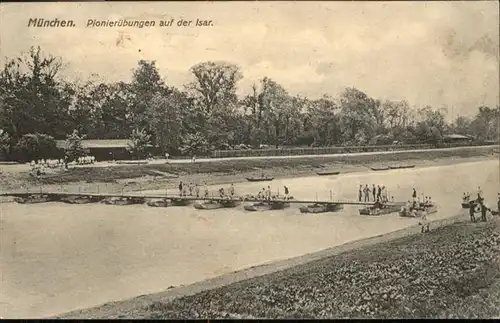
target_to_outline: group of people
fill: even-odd
[[[268,201],[279,198],[279,193],[278,193],[274,195],[273,194],[270,186],[268,186],[266,190],[266,188],[262,188],[262,190],[258,192],[257,197],[258,200],[268,200]],[[284,186],[284,198],[285,200],[289,199],[289,188],[286,186]]]
[[[52,169],[57,168],[63,168],[63,169],[67,167],[65,161],[62,159],[54,159],[56,160],[48,159],[43,159],[39,160],[33,160],[30,162],[31,174],[37,176],[43,175],[43,174],[47,173],[44,171],[48,168]]]
[[[431,197],[429,196],[425,196],[423,200],[421,201],[419,197],[416,196],[416,191],[417,190],[413,189],[412,200],[408,200],[405,207],[410,212],[411,212],[423,209],[430,207],[434,205],[434,203]]]
[[[180,181],[178,188],[179,190],[179,195],[182,196],[192,196],[201,197],[200,190],[200,185],[191,183],[187,184]],[[204,197],[208,197],[209,196],[209,192],[208,187],[206,183],[204,183]]]
[[[469,213],[471,222],[475,222],[477,221],[475,217],[476,209],[478,206],[481,213],[480,221],[485,222],[487,221],[487,211],[492,212],[490,208],[485,205],[484,200],[483,192],[481,188],[482,187],[478,187],[477,195],[477,199],[473,200],[470,199],[470,194],[471,193],[467,192],[463,194],[463,202],[469,202]],[[500,212],[500,193],[499,194],[497,203],[498,209]]]
[[[83,157],[79,157],[75,160],[77,165],[81,165],[94,164],[96,160],[94,156],[81,156]]]
[[[359,186],[358,197],[359,202],[362,202],[364,196],[364,202],[369,202],[371,201],[376,202],[380,202],[384,203],[389,201],[388,194],[387,190],[385,186],[383,186],[372,184],[372,185],[371,189],[366,183],[365,186],[361,185]]]

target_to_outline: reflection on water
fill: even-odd
[[[5,203],[0,205],[1,219],[1,236],[0,263],[3,277],[0,298],[0,317],[35,317],[51,315],[106,302],[164,290],[173,285],[188,284],[235,270],[270,261],[301,255],[362,238],[397,230],[414,224],[418,220],[390,215],[378,217],[364,217],[357,214],[359,207],[346,206],[343,212],[327,214],[301,214],[297,205],[281,211],[247,213],[241,209],[197,210],[191,207],[152,208],[147,206],[70,205],[59,203],[28,205]],[[356,200],[359,185],[385,185],[398,202],[408,200],[414,186],[420,194],[432,197],[440,205],[440,211],[431,217],[442,218],[462,212],[459,199],[464,191],[476,192],[478,184],[483,188],[487,202],[494,204],[499,184],[499,169],[496,160],[443,167],[349,174],[327,177],[298,178],[261,183],[242,183],[235,186],[238,194],[254,193],[268,185],[275,191],[287,185],[296,199],[316,199],[330,199],[330,190],[334,199]]]

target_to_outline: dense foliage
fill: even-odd
[[[337,99],[327,96],[317,99],[294,96],[272,79],[265,77],[252,87],[245,97],[239,98],[236,93],[238,82],[244,77],[238,66],[225,62],[202,62],[190,68],[194,80],[180,90],[163,82],[154,61],[139,60],[131,82],[101,83],[90,81],[85,83],[71,82],[62,77],[63,61],[59,58],[43,54],[40,48],[31,48],[29,52],[8,60],[0,74],[0,127],[9,137],[9,148],[4,148],[6,139],[2,138],[2,151],[9,150],[26,134],[41,133],[63,140],[76,129],[88,139],[120,139],[131,138],[133,129],[143,129],[150,137],[152,144],[164,152],[177,153],[194,153],[241,144],[256,146],[263,144],[275,146],[328,146],[386,144],[396,141],[408,143],[436,143],[442,140],[443,134],[452,133],[471,135],[479,140],[497,140],[500,108],[480,107],[475,118],[458,117],[453,124],[447,124],[442,113],[429,107],[415,111],[406,101],[383,101],[372,98],[356,88],[346,88]]]

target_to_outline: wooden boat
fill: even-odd
[[[21,204],[29,204],[42,203],[51,202],[52,200],[50,196],[49,195],[41,194],[33,194],[35,195],[30,195],[26,197],[16,197],[15,196],[14,201]]]
[[[90,198],[92,197],[78,196],[64,196],[60,198],[59,201],[70,204],[86,204],[96,202],[96,199]]]
[[[149,200],[145,203],[149,206],[154,207],[166,207],[171,205],[167,199],[152,199],[154,200]]]
[[[371,170],[376,171],[382,171],[389,170],[389,167],[371,167]]]
[[[241,205],[241,201],[230,200],[224,201],[226,200],[219,200],[217,201],[196,202],[193,206],[197,209],[210,209],[229,208],[233,208],[238,206]]]
[[[191,204],[195,201],[189,199],[177,198],[172,198],[171,201],[172,206],[186,206]]]
[[[389,166],[389,169],[393,170],[396,169],[406,169],[413,168],[416,166],[414,165],[395,165],[393,166]]]
[[[400,216],[405,217],[422,217],[431,214],[436,213],[438,210],[436,205],[428,205],[424,206],[420,206],[416,208],[415,207],[415,212],[412,212],[412,209],[402,208],[399,213]]]
[[[362,215],[376,216],[388,214],[393,213],[400,211],[401,206],[399,205],[398,205],[377,204],[377,205],[370,206],[359,210],[359,214]]]
[[[277,210],[281,210],[290,207],[290,203],[285,201],[262,201],[260,202],[254,203],[250,205],[246,205],[245,204],[244,209],[248,211],[256,211]]]
[[[338,211],[343,210],[344,206],[343,204],[310,204],[312,205],[304,206],[300,207],[300,212],[303,213],[319,213],[334,212]]]
[[[332,175],[336,175],[340,174],[340,171],[324,171],[322,172],[317,172],[316,171],[317,175],[323,176]]]
[[[135,200],[125,197],[112,197],[110,198],[109,198],[102,200],[102,203],[109,205],[126,205],[137,204]]]
[[[275,178],[274,177],[264,176],[261,177],[246,177],[247,181],[252,182],[271,181]]]

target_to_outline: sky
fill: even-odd
[[[6,57],[13,58],[28,50],[31,46],[40,46],[43,52],[62,57],[66,64],[64,74],[67,78],[77,80],[129,81],[139,59],[155,60],[161,75],[168,85],[179,87],[193,79],[188,68],[203,61],[227,61],[240,66],[244,78],[239,82],[239,95],[250,93],[252,84],[267,76],[281,84],[290,94],[317,98],[325,94],[337,97],[345,87],[356,87],[374,98],[394,100],[404,99],[417,108],[430,105],[436,108],[448,107],[449,117],[475,114],[479,105],[499,105],[499,1],[471,2],[283,2],[194,2],[168,3],[140,2],[106,3],[101,2],[63,3],[0,3],[0,67],[4,66]],[[157,26],[143,29],[118,27],[85,28],[88,19],[106,20],[127,19],[156,20]],[[77,26],[73,28],[27,28],[29,18],[58,19],[73,20]],[[213,27],[159,27],[159,20],[213,20]]]

